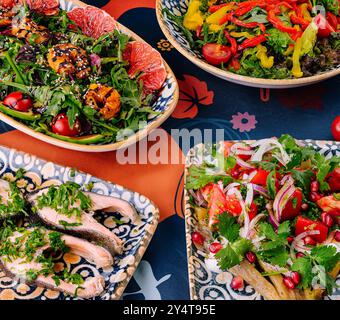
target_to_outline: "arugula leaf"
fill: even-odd
[[[266,184],[268,193],[271,198],[274,199],[276,195],[276,171],[274,170],[275,171],[271,171],[267,177]]]
[[[223,184],[226,185],[232,182],[233,178],[229,176],[225,175],[215,175],[207,173],[206,167],[193,165],[193,166],[189,167],[188,171],[188,175],[186,181],[186,188],[189,189],[194,189],[196,190],[201,188],[207,185],[208,183],[213,182],[217,182],[222,179]]]
[[[215,256],[218,261],[218,264],[222,270],[225,270],[230,268],[238,264],[242,261],[245,254],[247,252],[251,250],[252,245],[251,241],[243,238],[242,238],[231,244],[227,244],[225,248],[221,249]]]
[[[240,227],[238,223],[236,218],[230,215],[226,212],[225,212],[219,215],[219,221],[218,225],[219,233],[224,237],[230,242],[234,242],[235,240],[239,238],[239,233]]]

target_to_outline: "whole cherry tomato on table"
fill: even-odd
[[[334,140],[339,141],[340,141],[340,115],[336,117],[333,121],[331,126],[331,130]]]
[[[81,127],[80,122],[77,118],[74,124],[73,128],[70,127],[68,118],[66,114],[64,113],[60,113],[52,120],[51,127],[53,132],[64,136],[75,136],[81,133]]]
[[[9,107],[18,111],[25,112],[32,108],[33,104],[32,99],[28,96],[24,95],[23,93],[19,91],[15,91],[7,95],[4,99],[3,104]]]
[[[231,51],[229,47],[224,45],[222,45],[215,43],[209,43],[204,45],[202,49],[202,53],[207,62],[213,65],[220,65],[220,64],[228,62],[231,57]]]

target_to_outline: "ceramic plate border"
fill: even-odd
[[[26,169],[25,179],[19,181],[20,184],[25,183],[25,189],[30,190],[33,188],[32,181],[39,183],[40,180],[43,186],[58,182],[73,181],[83,185],[93,181],[94,185],[94,192],[113,195],[133,203],[137,211],[142,218],[141,224],[135,225],[128,224],[118,225],[114,227],[116,234],[125,240],[125,244],[130,247],[125,248],[121,259],[116,260],[112,268],[101,270],[103,275],[106,279],[106,285],[104,293],[100,296],[93,299],[100,300],[116,300],[120,299],[126,287],[137,268],[157,228],[160,216],[159,210],[155,203],[146,197],[117,184],[97,178],[91,175],[71,168],[47,161],[32,154],[26,153],[0,145],[0,175],[6,174],[8,178],[13,177],[12,172],[22,167]],[[66,297],[62,294],[54,291],[33,286],[24,285],[28,291],[23,293],[16,281],[9,278],[0,269],[0,300],[6,300],[12,298],[20,300],[37,299],[45,300],[48,299],[77,299],[73,297]],[[92,271],[99,272],[95,267],[84,260],[84,262],[78,263],[74,267],[88,272]],[[107,219],[108,215],[105,214],[102,219]],[[55,293],[54,295],[49,292]]]
[[[159,25],[165,36],[174,47],[184,56],[189,60],[200,68],[218,77],[231,82],[251,87],[280,89],[298,87],[302,86],[309,85],[322,81],[340,74],[340,67],[333,70],[327,71],[313,76],[296,79],[271,79],[257,78],[239,75],[221,69],[211,65],[196,56],[185,48],[189,44],[180,44],[171,32],[164,18],[162,11],[165,2],[170,3],[175,5],[179,2],[187,2],[190,0],[156,0],[156,14]]]
[[[194,230],[198,222],[193,213],[189,200],[189,195],[184,187],[185,230],[186,234],[186,240],[189,284],[190,296],[192,300],[211,300],[215,299],[226,300],[259,300],[263,298],[248,284],[242,291],[235,291],[229,286],[233,275],[228,271],[218,274],[211,272],[206,269],[203,257],[192,243],[191,238],[191,234]],[[340,142],[319,140],[309,140],[298,140],[305,145],[312,146],[323,154],[328,157],[334,155],[340,156]],[[204,150],[204,144],[199,144],[190,149],[186,157],[184,182],[185,184],[188,168],[191,164],[195,164],[199,163],[198,152]],[[340,288],[331,296],[326,296],[325,299],[332,299],[336,300],[340,299]],[[340,284],[340,273],[337,279],[338,286]],[[237,142],[242,140],[238,140],[233,142]]]
[[[73,150],[87,152],[104,152],[111,151],[127,147],[146,137],[149,133],[161,125],[171,114],[177,105],[179,94],[178,84],[175,75],[163,58],[163,60],[167,73],[167,78],[166,83],[158,99],[159,105],[163,110],[161,115],[157,116],[154,120],[150,120],[146,128],[137,132],[125,140],[113,143],[100,145],[84,145],[63,141],[35,131],[24,124],[9,116],[1,112],[0,113],[0,119],[9,125],[33,137],[53,145]],[[82,7],[87,5],[79,0],[60,0],[60,6],[65,9],[69,10],[74,7]],[[146,42],[132,31],[124,26],[117,22],[118,28],[122,32],[127,34],[136,40]],[[163,98],[167,103],[163,107],[161,99],[165,92],[165,91],[169,91],[168,95]]]

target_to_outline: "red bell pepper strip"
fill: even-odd
[[[234,3],[232,2],[228,2],[230,3],[226,3],[218,5],[213,5],[209,8],[208,12],[209,10],[209,13],[213,13],[226,6],[228,6]]]
[[[233,15],[233,13],[229,13],[227,14],[220,19],[219,24],[220,25],[221,25],[229,21],[231,21],[231,19]]]
[[[235,39],[229,35],[228,31],[225,30],[224,33],[225,36],[230,43],[231,47],[230,47],[232,55],[233,57],[237,52],[237,43]]]
[[[238,50],[240,51],[245,49],[247,48],[254,47],[263,42],[266,41],[266,35],[262,34],[260,35],[250,39],[246,39],[242,44],[238,46]]]
[[[238,10],[237,8],[234,14],[237,16],[242,16],[250,11],[259,4],[257,3],[259,2],[243,2],[238,5]],[[245,4],[243,5],[241,7],[241,4]]]
[[[266,32],[266,28],[264,24],[262,23],[260,23],[259,26],[260,30],[264,33]]]
[[[240,69],[241,67],[239,60],[235,57],[232,57],[232,58],[229,64],[229,67],[234,69],[236,71]]]
[[[307,27],[308,27],[309,23],[308,21],[303,19],[303,18],[292,14],[291,16],[290,14],[290,19],[293,24],[297,24],[301,26],[304,31]]]
[[[253,22],[245,23],[242,21],[234,17],[233,18],[232,16],[230,21],[235,24],[242,27],[249,28],[256,28],[259,24],[257,22]]]
[[[276,16],[275,10],[270,10],[268,13],[267,19],[275,28],[288,33],[292,34],[296,34],[298,31],[298,30],[292,27],[284,25],[282,21]]]

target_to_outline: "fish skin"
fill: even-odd
[[[81,298],[87,299],[95,297],[99,295],[104,291],[105,281],[101,275],[97,275],[86,279],[79,290],[77,285],[60,280],[60,284],[57,286],[51,275],[46,276],[40,275],[33,281],[29,281],[26,277],[27,271],[31,269],[36,270],[42,270],[42,264],[34,261],[28,262],[21,258],[13,259],[10,261],[2,256],[0,259],[0,269],[3,269],[8,276],[13,278],[18,278],[29,284],[33,284],[65,293],[74,296],[77,292],[77,296]],[[105,249],[99,246],[93,244],[85,240],[66,235],[62,235],[61,238],[70,249],[70,252],[78,255],[95,264],[98,268],[102,267],[103,268],[112,266],[113,262],[113,259],[110,253]],[[43,253],[47,249],[51,247],[47,244],[38,249],[35,254],[37,256]],[[22,234],[16,231],[10,239],[14,242],[16,238],[21,236]],[[47,235],[50,231],[46,230]]]
[[[78,236],[83,237],[90,241],[93,241],[105,247],[112,255],[121,254],[123,251],[123,243],[121,239],[103,225],[93,218],[92,214],[84,212],[81,214],[80,218],[74,216],[70,217],[59,213],[55,210],[51,208],[43,208],[41,209],[37,209],[37,215],[42,222],[47,225],[55,228],[68,234],[74,234]],[[35,206],[37,197],[47,192],[48,188],[45,188],[30,194],[27,199],[32,204],[30,205]],[[68,223],[82,223],[78,226],[71,226],[66,228],[62,225],[59,224],[59,221],[65,221]]]

